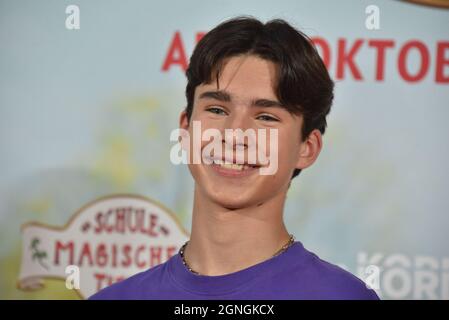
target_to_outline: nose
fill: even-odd
[[[251,127],[251,118],[249,114],[249,110],[244,106],[238,106],[233,110],[232,114],[231,112],[227,118],[226,116],[226,120],[224,124],[225,125],[225,129],[240,129],[244,131],[249,128]]]
[[[224,122],[222,132],[223,142],[227,148],[235,149],[238,145],[247,150],[249,141],[245,141],[245,137],[244,133],[249,129],[252,129],[252,121],[248,111],[243,107],[237,109],[228,116]]]

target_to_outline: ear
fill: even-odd
[[[185,110],[181,112],[179,120],[179,128],[187,130],[189,129],[189,121],[187,116],[187,112]]]
[[[190,148],[190,136],[188,131],[189,129],[189,122],[186,111],[182,111],[179,118],[179,134],[178,141],[180,142],[181,148],[187,152],[189,158]]]
[[[319,154],[322,148],[322,134],[318,129],[314,129],[308,136],[305,141],[301,142],[298,155],[298,160],[296,164],[296,169],[304,169],[312,165],[318,157]]]

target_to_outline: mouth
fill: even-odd
[[[244,177],[256,172],[256,170],[260,168],[260,166],[255,164],[250,164],[246,163],[240,164],[234,163],[230,161],[224,161],[221,159],[209,159],[213,162],[208,165],[218,174],[222,176],[231,177]]]
[[[216,165],[226,169],[232,170],[236,170],[240,171],[247,170],[253,168],[259,168],[259,166],[257,165],[248,164],[248,163],[239,164],[229,161],[226,160],[224,161],[220,159],[212,159],[213,163],[213,165]]]

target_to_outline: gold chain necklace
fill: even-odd
[[[183,246],[180,248],[179,253],[182,259],[182,262],[187,269],[192,273],[197,274],[195,275],[199,275],[201,274],[191,268],[186,261],[184,256],[184,252],[185,248],[189,241],[186,241]],[[295,239],[293,235],[291,234],[290,233],[290,237],[287,243],[284,245],[277,251],[275,253],[272,257],[274,257],[284,252],[285,251],[293,244]]]

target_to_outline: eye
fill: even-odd
[[[226,115],[226,113],[222,108],[216,107],[209,107],[211,108],[207,108],[206,111],[219,115]]]
[[[265,121],[279,121],[278,119],[271,116],[264,114],[266,115],[262,115],[258,116],[257,120],[258,119]]]

